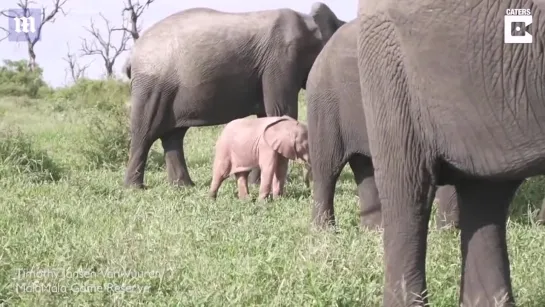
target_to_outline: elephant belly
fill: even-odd
[[[257,156],[250,150],[246,151],[242,151],[232,152],[231,157],[231,170],[230,175],[232,175],[241,172],[248,172],[253,168],[258,167],[259,164]]]
[[[261,100],[257,92],[247,85],[243,86],[234,82],[223,84],[209,84],[194,88],[180,88],[173,105],[174,114],[176,114],[177,125],[182,126],[207,126],[225,124],[235,119],[245,117],[254,114],[260,109],[259,104]]]

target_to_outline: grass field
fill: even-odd
[[[99,103],[87,106],[82,102],[59,97],[45,101],[22,98],[0,98],[0,300],[3,306],[343,306],[381,306],[383,276],[381,234],[377,232],[359,230],[355,186],[349,170],[345,170],[337,187],[336,208],[339,233],[317,232],[309,228],[311,196],[302,183],[302,166],[293,167],[284,199],[264,204],[237,201],[234,180],[226,180],[215,203],[206,196],[210,181],[213,146],[221,127],[191,128],[185,141],[190,174],[198,187],[187,189],[168,186],[159,143],[155,143],[145,180],[150,189],[144,191],[126,190],[121,186],[127,157],[124,118],[117,105],[111,108]],[[531,220],[543,196],[545,184],[541,178],[523,185],[515,202],[508,238],[515,295],[519,306],[545,307],[545,229],[534,225]],[[459,236],[456,232],[431,230],[429,238],[428,261],[428,281],[431,305],[439,307],[451,307],[457,304],[460,264]],[[305,106],[301,100],[301,118],[305,118]],[[257,196],[257,187],[252,187],[252,194]]]

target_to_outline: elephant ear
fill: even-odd
[[[295,133],[298,122],[291,118],[286,116],[278,118],[266,126],[263,133],[263,139],[267,145],[282,156],[291,160],[296,160],[297,158],[295,144],[296,137]]]
[[[342,26],[345,22],[339,20],[330,8],[326,4],[319,2],[317,2],[312,4],[311,11],[311,15],[320,30],[322,37],[323,43],[325,44],[338,28]]]

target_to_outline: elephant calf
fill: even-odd
[[[216,198],[218,189],[226,178],[234,174],[237,180],[238,188],[238,198],[243,199],[248,197],[248,184],[247,179],[251,169],[258,166],[261,170],[261,179],[259,197],[260,201],[269,196],[272,187],[273,197],[282,196],[287,173],[289,160],[301,160],[309,166],[308,132],[306,126],[294,119],[287,116],[282,117],[248,118],[233,120],[225,126],[216,143],[213,171],[213,177],[210,189],[210,197]]]
[[[125,72],[131,79],[131,132],[130,155],[125,177],[125,186],[143,187],[145,166],[150,148],[154,141],[161,139],[164,151],[169,181],[179,185],[190,186],[194,185],[188,173],[182,141],[190,127],[219,125],[254,114],[259,117],[287,115],[296,119],[298,115],[298,93],[304,85],[315,58],[329,38],[345,22],[338,19],[327,5],[318,2],[313,4],[309,15],[286,9],[281,9],[240,13],[222,12],[206,8],[195,8],[182,11],[169,16],[147,29],[135,43],[125,67]]]
[[[322,226],[334,221],[334,195],[336,182],[347,161],[354,174],[360,201],[360,222],[362,226],[373,228],[381,225],[381,206],[375,184],[363,109],[361,101],[356,49],[356,35],[358,28],[356,21],[351,21],[340,28],[331,38],[317,58],[310,72],[306,88],[306,96],[308,104],[307,114],[309,137],[310,158],[312,162],[313,194],[315,205],[313,211],[313,221]],[[453,186],[444,186],[438,188],[439,208],[437,212],[437,226],[441,227],[451,224],[458,225],[458,211],[455,191]]]

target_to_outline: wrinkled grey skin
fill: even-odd
[[[205,8],[194,8],[171,15],[149,28],[135,43],[126,67],[131,78],[131,133],[130,156],[125,177],[125,186],[143,187],[145,165],[150,147],[155,140],[161,139],[165,154],[166,165],[169,181],[179,185],[193,185],[187,169],[183,147],[183,139],[189,127],[217,125],[254,114],[259,117],[288,115],[294,118],[298,115],[297,104],[298,92],[305,83],[314,59],[332,34],[343,24],[325,4],[314,3],[308,16],[289,9],[282,9],[244,13],[227,13]]]
[[[358,27],[357,21],[353,20],[342,26],[331,38],[317,58],[309,74],[306,89],[310,154],[313,168],[313,193],[314,203],[312,216],[314,222],[321,226],[335,223],[334,212],[334,203],[335,185],[344,166],[348,163],[353,172],[357,187],[360,205],[360,226],[367,228],[376,228],[382,225],[381,208],[373,174],[373,167],[370,154],[359,87],[359,79],[357,63],[356,38]],[[455,191],[451,185],[438,188],[439,207],[437,211],[437,226],[441,228],[449,225],[458,226],[458,212]]]
[[[422,0],[359,0],[358,63],[363,106],[375,173],[375,179],[382,205],[385,272],[384,306],[420,306],[428,300],[422,295],[426,289],[426,257],[428,226],[435,185],[452,183],[456,187],[460,216],[462,266],[460,300],[463,306],[514,306],[506,237],[506,223],[509,206],[519,186],[525,178],[545,173],[545,81],[545,39],[543,30],[545,26],[545,4],[540,2],[460,0],[444,1]],[[530,8],[533,16],[533,44],[504,44],[504,18],[507,8]]]

